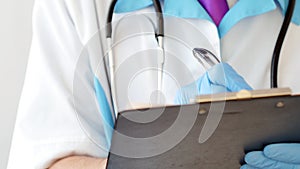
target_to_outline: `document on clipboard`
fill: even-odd
[[[300,136],[298,133],[300,129],[300,96],[296,95],[291,95],[291,89],[277,89],[250,91],[243,91],[236,93],[230,93],[222,94],[201,96],[196,98],[193,104],[181,106],[172,106],[143,109],[120,112],[116,124],[107,166],[108,169],[154,169],[158,168],[171,169],[187,168],[192,169],[213,169],[217,168],[228,169],[238,169],[242,164],[245,153],[256,150],[262,150],[265,145],[275,143],[300,142]],[[136,121],[132,121],[132,119],[141,119],[150,117],[156,119],[148,123]],[[220,113],[220,108],[223,108],[222,113]]]

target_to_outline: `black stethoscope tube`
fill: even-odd
[[[112,36],[112,24],[111,24],[113,16],[115,6],[117,2],[117,0],[113,0],[110,5],[106,21],[106,38],[111,38]]]
[[[292,18],[295,6],[295,0],[289,0],[289,2],[286,14],[285,15],[284,21],[281,28],[273,53],[272,57],[271,68],[270,78],[271,84],[271,88],[277,88],[278,86],[278,65],[281,51],[286,34]]]
[[[159,0],[153,0],[154,7],[157,15],[158,29],[158,31],[156,35],[158,38],[158,36],[162,36],[163,38],[164,34],[164,19],[162,10],[161,3],[160,4]]]
[[[153,0],[153,3],[157,17],[157,21],[158,29],[156,35],[156,37],[160,36],[163,37],[164,35],[164,19],[162,11],[162,8],[160,3],[159,0]],[[110,5],[108,13],[106,22],[107,26],[106,29],[106,38],[112,38],[112,26],[111,24],[114,11],[115,6],[117,2],[117,0],[113,0]]]
[[[111,94],[111,98],[113,105],[115,114],[118,114],[116,87],[115,81],[114,58],[112,50],[109,50],[108,55],[108,65],[105,58],[104,60],[105,64],[109,66],[109,77],[110,75],[109,81],[109,85]],[[157,40],[159,46],[164,52],[163,46],[164,26],[164,19],[161,6],[159,0],[153,0],[153,4],[154,6],[157,19],[157,25],[158,29],[156,31],[155,36]],[[112,20],[115,6],[117,2],[117,0],[113,0],[110,5],[107,17],[106,24],[106,37],[108,48],[111,48],[112,42]],[[164,60],[162,60],[161,63],[161,70],[159,74],[159,78],[158,82],[162,81],[162,79]],[[161,83],[159,86],[162,87]],[[163,57],[164,59],[164,54]]]

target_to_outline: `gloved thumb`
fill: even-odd
[[[214,85],[217,85],[225,87],[229,92],[237,92],[244,89],[247,90],[252,90],[252,89],[244,79],[244,78],[237,73],[229,64],[225,63],[220,63],[209,69],[207,73],[210,83]]]

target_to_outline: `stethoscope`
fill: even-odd
[[[115,113],[116,112],[118,112],[117,102],[116,93],[115,74],[115,70],[113,51],[111,50],[112,46],[112,24],[111,24],[115,6],[117,2],[117,0],[113,0],[110,5],[107,17],[106,24],[106,37],[107,45],[109,49],[108,56],[108,62],[109,70],[111,96],[112,96],[111,100],[112,100]],[[161,56],[160,63],[159,62],[160,71],[158,71],[158,91],[161,91],[162,85],[163,74],[164,60],[164,48],[163,44],[164,32],[164,19],[162,11],[161,4],[158,0],[153,0],[153,4],[155,9],[157,20],[158,29],[156,30],[155,35],[159,47],[162,52],[163,56]]]
[[[281,51],[285,37],[293,15],[295,4],[295,0],[289,0],[287,11],[279,34],[276,43],[273,53],[272,57],[270,78],[271,84],[271,88],[278,88],[278,65]],[[115,112],[119,112],[118,111],[116,96],[115,72],[114,67],[114,58],[112,50],[111,51],[112,45],[112,24],[111,24],[115,6],[118,0],[113,0],[110,5],[107,17],[106,24],[107,24],[106,31],[106,37],[108,48],[110,49],[108,53],[108,61],[109,73],[109,82],[110,86],[111,98]],[[164,53],[163,39],[164,37],[164,18],[159,0],[153,0],[153,4],[155,9],[157,20],[158,29],[155,35],[158,45]],[[214,54],[208,50],[201,48],[196,48],[192,51],[197,60],[203,65],[207,65],[212,66],[220,62]],[[160,70],[158,73],[158,90],[161,89],[162,79],[163,74],[164,58],[160,64]]]

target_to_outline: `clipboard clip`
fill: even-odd
[[[242,90],[238,92],[230,92],[214,94],[204,95],[196,96],[196,98],[191,100],[191,102],[195,103],[199,103],[216,102],[221,101],[240,100],[250,99],[261,98],[271,97],[286,96],[291,96],[292,94],[292,90],[289,88],[273,88],[271,89],[267,89],[255,90],[249,91],[251,90]]]

